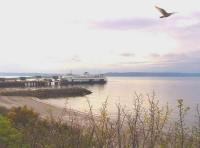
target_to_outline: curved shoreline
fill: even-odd
[[[74,116],[77,120],[82,121],[86,120],[88,117],[88,113],[68,108],[63,108],[52,105],[48,103],[44,102],[38,98],[34,97],[28,97],[10,96],[0,96],[0,106],[4,107],[8,109],[9,109],[13,107],[18,107],[27,106],[27,107],[32,109],[39,114],[41,118],[47,118],[52,117],[57,120],[69,121],[73,116],[74,119]]]

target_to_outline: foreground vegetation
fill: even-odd
[[[199,107],[197,104],[194,125],[188,126],[186,124],[185,117],[189,109],[190,108],[185,106],[183,100],[177,100],[177,109],[172,111],[167,105],[163,106],[160,105],[154,94],[150,96],[145,97],[136,94],[133,105],[132,110],[127,110],[119,105],[116,106],[118,111],[115,118],[110,117],[107,111],[107,104],[106,102],[102,105],[101,114],[97,117],[93,114],[91,106],[89,104],[90,110],[88,114],[88,118],[83,121],[78,121],[78,118],[72,115],[69,118],[68,122],[64,122],[62,117],[57,120],[50,115],[48,119],[41,119],[37,113],[27,108],[26,106],[17,108],[13,108],[7,111],[1,108],[2,114],[0,117],[0,148],[14,147],[19,148],[23,147],[32,148],[200,148],[200,112]],[[177,114],[177,120],[171,120],[172,112]],[[148,100],[148,105],[144,102],[144,98]]]

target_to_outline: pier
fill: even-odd
[[[42,87],[49,86],[48,83],[47,83],[43,81],[18,81],[8,82],[4,81],[6,82],[0,82],[0,86],[1,88],[4,87]]]
[[[82,74],[84,75],[71,75],[53,76],[44,77],[44,76],[23,77],[9,78],[0,78],[0,88],[13,87],[44,87],[59,86],[63,86],[81,84],[105,84],[107,81],[106,77],[102,74],[96,75],[91,75],[87,73]]]

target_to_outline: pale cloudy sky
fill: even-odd
[[[47,0],[0,0],[0,50],[1,54],[0,63],[0,72],[67,72],[71,71],[78,72],[88,71],[97,73],[100,72],[117,71],[121,72],[134,71],[138,71],[161,72],[165,71],[184,72],[200,72],[200,7],[198,0],[103,0]],[[168,18],[163,19],[159,19],[160,13],[154,8],[155,4],[171,12],[175,11],[179,13]]]

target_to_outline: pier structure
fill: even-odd
[[[53,85],[50,83],[54,80],[49,79],[39,78],[33,78],[29,77],[25,78],[24,77],[21,77],[17,78],[0,78],[0,87],[44,87]]]
[[[84,75],[75,75],[69,74],[71,75],[53,76],[43,76],[25,77],[6,78],[0,78],[0,85],[1,89],[3,87],[44,87],[59,86],[63,86],[77,84],[105,84],[107,81],[106,77],[102,74],[96,75],[91,75],[87,73],[82,74]]]

